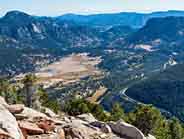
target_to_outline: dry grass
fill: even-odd
[[[38,72],[36,74],[39,78],[39,83],[41,83],[47,85],[47,86],[52,85],[56,83],[61,82],[64,84],[77,81],[84,77],[88,76],[97,75],[101,75],[101,71],[97,68],[96,69],[96,65],[100,63],[101,61],[102,60],[98,57],[89,57],[86,53],[82,53],[80,54],[74,54],[70,55],[67,57],[63,58],[59,61],[51,64],[46,67],[43,68]]]
[[[96,92],[90,97],[86,99],[92,103],[99,103],[99,101],[100,97],[101,97],[106,93],[107,89],[107,88],[101,86],[97,91],[96,89]]]

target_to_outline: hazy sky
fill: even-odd
[[[99,13],[120,12],[126,11],[145,12],[157,11],[174,10],[184,10],[184,0],[0,0],[0,16],[4,15],[7,11],[14,10],[20,10],[26,12],[30,14],[39,15],[43,15],[52,16],[61,15],[67,13],[77,13],[84,14]]]

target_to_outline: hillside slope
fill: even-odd
[[[158,107],[166,110],[170,112],[174,115],[178,117],[182,120],[184,120],[183,117],[183,113],[184,107],[183,103],[184,95],[183,93],[184,89],[184,66],[183,64],[179,64],[169,68],[168,69],[146,79],[138,83],[131,86],[126,92],[127,95],[132,98],[141,102],[148,104],[152,104]]]

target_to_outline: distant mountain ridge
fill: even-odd
[[[92,26],[101,27],[105,27],[119,25],[130,26],[134,28],[139,28],[145,25],[148,20],[152,18],[166,17],[169,16],[184,16],[184,11],[174,11],[170,10],[172,11],[155,12],[151,13],[144,13],[126,12],[116,13],[106,14],[102,14],[86,15],[68,14],[66,14],[62,16],[56,17],[59,20],[66,21],[70,21],[75,22],[82,25]]]
[[[122,25],[111,26],[111,27],[104,29],[99,28],[95,28],[91,26],[87,26],[79,24],[74,22],[58,20],[57,18],[47,17],[40,17],[32,16],[22,12],[18,11],[11,11],[1,18],[0,19],[0,38],[3,37],[9,38],[17,41],[17,42],[29,44],[32,46],[41,47],[81,47],[100,46],[104,44],[104,41],[109,41],[113,40],[117,38],[122,38],[135,31],[131,27]]]
[[[10,11],[12,12],[8,12],[5,16],[0,19],[0,36],[4,36],[7,37],[12,38],[22,43],[22,42],[33,45],[33,44],[36,46],[43,47],[43,46],[47,47],[68,46],[73,45],[77,46],[78,44],[81,46],[85,44],[86,46],[88,38],[94,37],[96,36],[92,35],[94,31],[92,29],[90,30],[86,27],[82,27],[82,28],[78,25],[68,22],[57,22],[54,18],[46,17],[35,17],[22,12],[16,11]],[[88,41],[90,46],[91,41]]]
[[[68,21],[79,24],[79,25],[83,25],[95,27],[101,27],[120,26],[129,26],[135,28],[140,28],[144,26],[149,19],[154,18],[165,17],[172,16],[179,17],[179,16],[183,17],[184,15],[184,11],[170,10],[168,11],[161,11],[149,13],[128,12],[112,13],[97,14],[85,15],[74,14],[72,13],[66,14],[59,16],[54,17],[44,16],[36,16],[30,15],[31,17],[40,18],[51,18],[58,21]],[[0,19],[13,14],[18,16],[23,15],[25,16],[29,14],[19,11],[10,11],[4,16],[0,18]]]
[[[184,41],[183,36],[184,38],[184,17],[167,17],[163,18],[155,18],[148,20],[148,21],[145,26],[140,29],[131,35],[127,37],[125,42],[129,45],[133,44],[134,45],[141,45],[139,44],[149,45],[154,48],[157,49],[165,48],[169,50],[168,48],[171,47],[174,49],[178,49],[183,50]]]

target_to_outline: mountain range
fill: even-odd
[[[98,81],[105,86],[108,90],[101,102],[103,106],[107,109],[111,106],[112,102],[118,101],[128,112],[136,103],[126,98],[127,95],[132,98],[143,103],[151,103],[158,107],[167,111],[183,120],[182,115],[180,111],[184,109],[182,104],[178,108],[177,101],[181,102],[183,88],[180,79],[183,73],[177,70],[183,67],[184,49],[184,11],[179,11],[157,12],[148,14],[130,13],[104,14],[86,16],[69,14],[57,17],[44,17],[32,16],[19,11],[11,11],[0,19],[0,74],[13,76],[22,73],[32,72],[43,66],[53,62],[69,54],[85,52],[90,53],[91,56],[99,56],[104,60],[97,66],[105,72],[104,78]],[[124,88],[128,88],[126,95],[121,92]],[[166,77],[177,73],[177,76],[171,78]],[[165,89],[168,85],[172,88]],[[162,100],[168,100],[170,104],[169,103]],[[168,89],[172,91],[169,94]],[[173,86],[173,78],[175,78]],[[155,91],[152,87],[156,87]],[[146,83],[146,90],[144,87]]]
[[[85,15],[67,14],[56,18],[62,21],[68,21],[75,22],[82,25],[100,27],[109,27],[118,25],[129,26],[134,28],[138,28],[143,27],[150,18],[155,18],[173,16],[184,16],[184,12],[182,11],[172,11],[173,10],[169,11],[162,12],[144,13],[126,12],[125,12],[109,14],[103,14],[89,15]]]

